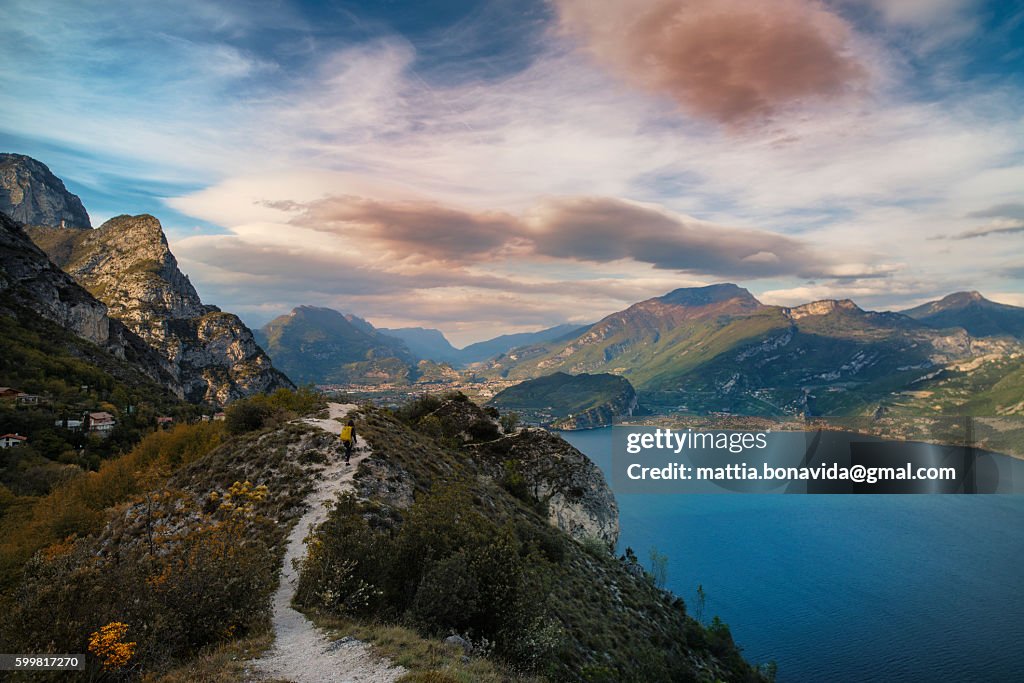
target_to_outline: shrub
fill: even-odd
[[[515,412],[510,412],[500,416],[500,422],[502,430],[505,434],[511,434],[516,430],[520,422],[520,415]]]
[[[323,397],[312,386],[305,386],[295,390],[280,389],[269,395],[258,395],[250,398],[237,400],[231,403],[226,410],[225,420],[229,431],[234,434],[240,434],[268,427],[275,427],[298,416],[309,414],[321,409],[326,405]]]
[[[545,587],[533,571],[546,559],[520,540],[512,526],[499,526],[482,514],[465,488],[455,483],[419,497],[396,530],[385,527],[374,530],[364,516],[371,514],[351,496],[342,498],[312,538],[308,559],[302,564],[297,602],[307,606],[316,606],[339,615],[358,613],[383,619],[405,619],[427,635],[435,637],[456,631],[473,639],[495,642],[495,653],[524,667],[533,667],[549,655],[539,650],[544,639],[531,640],[543,614]]]
[[[481,419],[471,423],[467,430],[470,436],[474,441],[481,442],[492,441],[501,437],[501,433],[496,425],[489,420]]]
[[[265,421],[271,414],[269,407],[259,402],[251,400],[239,400],[231,404],[226,410],[225,421],[228,431],[234,434],[240,434],[261,429]]]
[[[394,411],[395,416],[403,422],[411,426],[415,426],[423,417],[436,410],[441,406],[444,401],[439,397],[434,395],[426,394],[406,403]]]
[[[58,544],[37,553],[26,565],[24,577],[14,594],[3,638],[20,651],[51,651],[54,642],[71,651],[85,651],[87,647],[106,664],[118,664],[128,652],[139,666],[193,655],[203,648],[264,627],[271,594],[276,586],[277,558],[270,545],[275,537],[275,525],[257,511],[268,491],[245,482],[234,484],[214,513],[200,512],[191,496],[181,492],[167,492],[158,499],[151,538],[122,539],[114,552],[101,552],[104,543],[96,538]],[[132,647],[124,638],[124,629],[116,624],[131,625]]]
[[[507,491],[516,498],[525,502],[535,502],[531,494],[529,484],[523,476],[517,460],[506,460],[503,465],[502,475],[499,484]]]
[[[299,566],[300,578],[296,593],[296,603],[317,607],[330,613],[342,616],[366,614],[380,608],[381,591],[377,586],[386,562],[387,539],[373,532],[368,523],[361,515],[361,507],[354,494],[348,493],[341,497],[324,523],[309,540],[306,555]]]

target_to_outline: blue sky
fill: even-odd
[[[325,305],[358,313],[381,325],[439,326],[457,343],[564,322],[583,322],[679,286],[736,280],[770,304],[848,297],[869,308],[900,308],[960,289],[978,289],[995,299],[1024,305],[1024,107],[1024,3],[971,0],[553,0],[549,1],[261,3],[35,2],[12,0],[0,7],[3,106],[0,110],[0,148],[39,158],[81,196],[96,224],[116,214],[150,212],[162,220],[177,258],[205,298],[257,325],[299,304]]]

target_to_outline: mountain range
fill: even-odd
[[[150,215],[119,216],[92,230],[82,203],[40,162],[18,155],[0,156],[0,204],[26,224],[4,217],[6,299],[108,349],[115,357],[137,359],[148,376],[193,402],[224,403],[238,397],[293,385],[281,370],[300,382],[352,384],[403,384],[499,380],[505,384],[564,373],[546,385],[564,393],[565,375],[608,374],[624,378],[634,387],[644,408],[662,412],[845,415],[886,410],[947,414],[968,408],[1003,415],[1024,411],[1024,390],[1006,379],[1024,371],[1024,309],[989,301],[977,292],[962,292],[901,312],[868,312],[849,300],[824,300],[791,307],[765,305],[744,288],[729,283],[680,289],[637,303],[586,326],[561,325],[534,333],[505,335],[456,350],[440,331],[426,328],[377,329],[363,317],[302,305],[253,334],[236,316],[202,302],[188,278],[179,269],[158,220]]]
[[[466,367],[483,362],[495,356],[524,345],[544,343],[566,337],[582,330],[585,326],[561,324],[534,332],[506,334],[471,344],[461,349],[454,347],[440,330],[418,327],[396,328],[379,328],[379,332],[402,340],[417,357],[443,363],[448,363],[456,367]]]
[[[948,305],[937,326],[901,313],[864,311],[850,300],[825,300],[794,307],[767,306],[733,283],[681,289],[636,304],[608,316],[571,339],[517,348],[490,361],[482,372],[485,376],[524,380],[551,373],[613,373],[627,378],[643,396],[644,403],[655,410],[716,411],[756,414],[847,414],[879,407],[909,388],[919,392],[949,380],[964,359],[981,359],[979,367],[1003,358],[1015,363],[1024,348],[1018,336],[971,334],[965,329],[975,318],[973,306],[963,307],[963,320]],[[976,301],[998,325],[988,329],[1005,331],[1022,309]],[[987,380],[973,388],[982,393],[993,386]]]
[[[419,327],[397,328],[377,328],[361,317],[321,307],[299,306],[287,314],[277,317],[255,332],[256,339],[267,351],[276,365],[298,382],[379,384],[384,383],[409,383],[457,378],[456,368],[464,368],[509,350],[521,343],[541,343],[564,337],[566,332],[579,331],[579,326],[561,325],[532,333],[504,335],[459,349],[453,347],[440,330]]]

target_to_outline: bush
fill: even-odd
[[[326,404],[324,399],[312,386],[305,386],[295,390],[280,389],[269,395],[259,395],[246,399],[239,399],[230,404],[226,410],[225,420],[229,431],[234,434],[240,434],[268,427],[274,427],[302,415],[307,415],[323,408]]]
[[[271,412],[269,407],[259,402],[251,400],[239,400],[231,404],[226,410],[225,421],[228,431],[235,435],[257,430],[262,428],[266,419],[270,416]]]
[[[426,394],[406,403],[394,411],[394,415],[400,420],[410,426],[415,426],[421,419],[439,408],[445,402],[439,397],[434,395]]]
[[[523,475],[519,466],[519,462],[515,460],[507,460],[503,465],[502,476],[500,481],[500,485],[513,496],[520,500],[528,503],[532,503],[536,502],[531,494],[529,485]]]
[[[302,565],[297,603],[314,606],[341,616],[354,614],[407,621],[432,638],[458,631],[474,640],[493,641],[497,655],[525,667],[534,667],[549,654],[538,650],[544,640],[534,630],[546,618],[543,609],[546,586],[537,578],[536,568],[547,560],[528,543],[523,543],[512,526],[499,526],[478,510],[467,490],[460,485],[450,485],[420,497],[408,511],[398,530],[384,527],[375,530],[365,518],[371,514],[351,496],[341,499],[312,540],[307,560]]]
[[[307,553],[300,566],[300,578],[296,593],[296,603],[316,607],[338,616],[361,615],[380,609],[381,591],[376,585],[386,564],[386,539],[374,533],[366,520],[361,515],[361,506],[353,493],[347,493],[340,498],[332,512],[307,545]]]
[[[500,422],[502,430],[505,434],[511,434],[516,430],[520,422],[520,415],[515,412],[511,412],[505,414],[500,417]]]
[[[115,553],[101,553],[102,541],[95,538],[57,544],[37,553],[26,565],[25,575],[14,594],[4,635],[5,642],[20,651],[52,651],[55,643],[68,651],[85,652],[91,636],[113,622],[126,625],[138,646],[132,657],[137,666],[190,656],[204,648],[264,627],[271,594],[276,586],[277,558],[270,545],[275,537],[275,524],[257,511],[267,489],[246,483],[235,483],[214,513],[202,513],[188,494],[170,491],[159,498],[155,519],[149,520],[152,536],[118,543]]]
[[[468,427],[467,431],[474,441],[481,442],[492,441],[501,437],[501,433],[496,425],[492,421],[482,419],[474,422]]]

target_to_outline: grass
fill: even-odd
[[[243,639],[235,640],[210,649],[184,664],[175,667],[165,672],[144,675],[142,679],[145,683],[235,683],[241,680],[246,680],[248,671],[247,662],[260,656],[273,645],[273,632],[268,630]]]
[[[306,612],[307,616],[318,626],[326,630],[332,639],[350,636],[369,644],[373,653],[407,669],[408,673],[398,680],[402,683],[537,683],[545,679],[516,673],[486,658],[465,655],[460,648],[446,645],[441,641],[424,638],[415,631],[401,625],[366,622],[330,616],[315,612]]]

